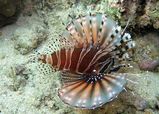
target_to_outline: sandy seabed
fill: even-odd
[[[147,57],[158,59],[159,55],[159,47],[156,47],[155,37],[159,39],[159,37],[156,33],[152,33],[141,36],[137,36],[135,37],[137,47],[134,61],[132,62],[133,68],[127,69],[125,70],[128,75],[128,79],[133,80],[135,83],[128,81],[127,88],[126,92],[123,91],[118,97],[118,98],[98,109],[92,111],[88,110],[84,110],[74,109],[68,106],[62,102],[59,98],[57,94],[61,84],[59,74],[58,72],[49,75],[45,75],[38,73],[35,68],[35,64],[28,63],[28,56],[33,53],[35,49],[40,49],[45,46],[48,39],[57,38],[59,34],[63,33],[64,26],[61,22],[67,23],[66,22],[69,12],[75,12],[73,8],[71,9],[67,8],[67,9],[64,13],[64,9],[57,9],[52,11],[48,13],[43,17],[37,13],[33,13],[32,16],[28,16],[20,15],[20,16],[16,23],[4,27],[0,29],[0,114],[74,114],[78,113],[95,114],[146,114],[159,114],[159,72],[154,72],[140,71],[137,62],[143,59],[143,55]],[[152,40],[149,38],[152,37]]]

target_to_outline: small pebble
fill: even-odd
[[[134,105],[136,109],[141,111],[147,108],[148,104],[147,101],[146,101],[143,99],[139,99],[135,101],[134,104]]]
[[[144,60],[139,63],[139,67],[141,70],[154,71],[158,66],[159,68],[159,60]]]

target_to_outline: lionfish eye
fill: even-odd
[[[136,45],[128,41],[124,43],[124,37],[121,38],[122,34],[118,34],[120,30],[119,31],[120,25],[117,29],[116,23],[107,17],[103,14],[95,14],[88,16],[79,17],[73,21],[75,22],[67,25],[66,30],[61,37],[49,45],[47,50],[52,53],[48,55],[44,55],[43,62],[49,64],[53,68],[60,71],[62,80],[62,86],[59,92],[59,96],[63,102],[74,107],[80,108],[93,109],[99,107],[104,104],[110,101],[123,90],[126,82],[124,75],[117,73],[113,74],[111,73],[114,63],[113,59],[118,57],[119,59],[122,58],[123,54],[128,52],[127,48],[132,48]],[[115,32],[116,34],[112,33],[114,28],[116,28]],[[127,35],[131,36],[128,33],[124,35]],[[95,19],[97,21],[91,21]],[[44,69],[45,71],[48,69]]]
[[[103,20],[101,24],[102,24],[103,26],[104,22]]]
[[[114,38],[115,36],[113,34],[109,37]]]
[[[92,24],[92,21],[90,19],[90,24]]]
[[[126,40],[130,40],[128,39],[130,38],[126,37],[125,36]]]
[[[118,33],[119,32],[116,28],[115,32]]]
[[[100,28],[99,30],[101,33],[102,29],[102,28]]]

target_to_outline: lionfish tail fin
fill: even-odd
[[[125,76],[122,74],[117,74],[119,75],[113,74],[107,74],[102,76],[98,75],[98,76],[94,74],[93,78],[92,76],[91,78],[86,75],[81,76],[83,77],[84,78],[79,78],[80,76],[78,75],[73,75],[75,74],[70,75],[70,73],[65,73],[64,77],[68,77],[66,78],[66,82],[68,78],[70,78],[69,81],[72,77],[72,81],[65,83],[59,91],[59,96],[65,103],[78,108],[93,109],[99,107],[108,102],[114,99],[124,88],[125,82],[126,84]]]

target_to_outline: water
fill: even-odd
[[[159,80],[159,76],[158,69],[151,72],[144,71],[139,69],[138,64],[143,60],[151,59],[154,60],[159,60],[159,39],[158,30],[159,26],[158,17],[159,10],[158,8],[159,2],[146,2],[141,3],[135,2],[125,1],[120,4],[113,0],[80,1],[62,0],[57,1],[47,0],[37,0],[33,2],[29,1],[23,3],[25,6],[18,16],[17,21],[0,29],[0,113],[5,114],[22,114],[20,113],[29,114],[69,114],[106,114],[148,114],[159,114],[158,107],[159,98],[158,100],[159,90],[158,86]],[[58,38],[60,34],[64,31],[66,24],[72,19],[67,15],[71,15],[72,18],[78,17],[81,13],[82,15],[89,14],[89,12],[98,12],[105,13],[113,19],[119,22],[123,29],[124,28],[129,18],[127,17],[131,17],[130,22],[126,30],[128,32],[132,35],[132,37],[136,42],[136,47],[133,59],[130,63],[134,68],[123,68],[118,72],[126,72],[129,79],[138,83],[132,83],[128,81],[124,91],[114,100],[95,110],[87,110],[75,109],[63,103],[58,96],[58,90],[61,86],[60,76],[59,72],[44,75],[36,71],[36,65],[28,62],[29,55],[33,54],[35,50],[42,50],[44,45],[45,47],[51,38]],[[126,8],[124,10],[123,4]]]

